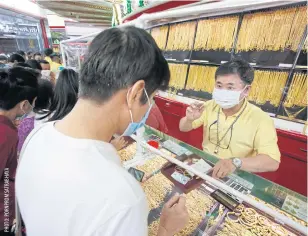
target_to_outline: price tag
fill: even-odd
[[[170,176],[178,182],[184,185],[185,185],[191,180],[190,178],[179,173],[175,171],[175,172]]]

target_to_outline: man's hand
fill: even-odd
[[[186,110],[186,116],[189,121],[193,121],[201,117],[202,114],[204,110],[204,104],[202,103],[194,103],[190,105]]]
[[[213,168],[212,178],[223,178],[234,172],[236,169],[235,165],[232,163],[232,159],[225,159],[227,160],[222,159],[224,160],[219,160]]]
[[[117,138],[116,138],[110,141],[112,142],[109,142],[117,149],[115,150],[120,150],[126,146],[128,144],[127,141],[125,141],[124,137],[119,137]]]
[[[158,232],[158,236],[172,236],[184,228],[187,223],[188,223],[189,217],[186,206],[186,197],[182,195],[176,194],[165,204],[161,214],[160,221],[159,231]]]

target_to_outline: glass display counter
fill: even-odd
[[[188,211],[190,215],[190,220],[187,226],[178,235],[192,235],[196,236],[209,235],[231,235],[246,235],[307,235],[297,231],[290,227],[282,224],[272,216],[268,215],[246,203],[239,201],[236,209],[230,210],[224,202],[214,200],[211,194],[217,188],[206,181],[199,179],[200,183],[196,185],[186,194]],[[148,219],[149,227],[149,235],[156,235],[161,210],[165,202],[176,192],[183,193],[183,189],[179,185],[176,180],[167,176],[163,167],[167,165],[168,161],[135,143],[133,143],[119,152],[124,167],[128,169],[132,167],[144,172],[149,178],[141,184],[146,194],[150,210]],[[243,171],[239,171],[221,180],[225,184],[244,194],[249,196],[271,208],[307,228],[307,198],[301,195],[251,173]],[[142,137],[143,141],[156,141],[159,145],[159,150],[173,157],[185,156],[198,159],[199,158],[212,166],[218,161],[218,158],[193,147],[149,127],[145,127]],[[231,194],[232,199],[239,200],[234,197]]]

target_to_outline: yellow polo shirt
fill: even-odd
[[[52,62],[51,58],[48,56],[47,56],[43,59],[50,63]]]
[[[219,158],[226,159],[234,157],[251,157],[260,154],[265,154],[280,162],[280,152],[277,143],[277,135],[273,120],[269,115],[261,110],[261,109],[245,100],[245,101],[240,111],[233,115],[228,117],[227,118],[220,108],[213,99],[205,103],[205,109],[201,117],[194,121],[192,125],[194,129],[201,127],[203,124],[203,150],[219,157]],[[227,132],[228,129],[241,112],[242,113],[231,129]],[[218,137],[220,141],[220,147],[217,148],[217,129],[218,131]],[[216,149],[218,149],[218,154],[214,153]],[[219,123],[217,121],[219,111]]]

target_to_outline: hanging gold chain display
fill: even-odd
[[[266,102],[270,102],[270,104],[276,107],[278,107],[280,102],[288,76],[288,72],[277,71],[257,70],[255,72],[255,76],[248,99],[251,101],[255,102],[256,104],[261,105],[265,104]]]
[[[184,64],[175,64],[169,63],[170,75],[171,75],[170,78],[169,87],[171,87],[177,89],[183,89],[185,84],[186,77],[188,65]]]
[[[237,31],[239,16],[234,16],[232,17],[225,17],[209,19],[202,20],[198,22],[195,44],[194,45],[194,50],[220,50],[231,51],[233,43]]]
[[[215,85],[215,73],[218,67],[214,66],[206,66],[194,65],[190,65],[189,73],[187,82],[186,89],[188,89],[196,91],[202,91],[210,93],[212,93]]]
[[[296,106],[302,107],[306,107],[307,105],[307,74],[305,73],[295,73],[293,78],[288,92],[287,97],[284,103],[285,108],[290,108]]]
[[[299,44],[307,23],[306,20],[306,7],[294,7],[285,9],[270,11],[253,13],[244,15],[243,21],[241,27],[238,38],[237,47],[236,47],[238,51],[263,50],[271,50],[275,51],[282,50],[286,48],[296,51]]]
[[[194,21],[192,22],[188,22],[176,24],[170,26],[168,40],[166,50],[169,51],[180,51],[191,50],[193,45],[194,36],[196,27],[196,22]]]
[[[160,49],[164,50],[166,45],[167,36],[168,32],[168,26],[160,26],[162,27],[157,27],[152,29],[151,32],[152,37],[153,37],[157,44]]]

